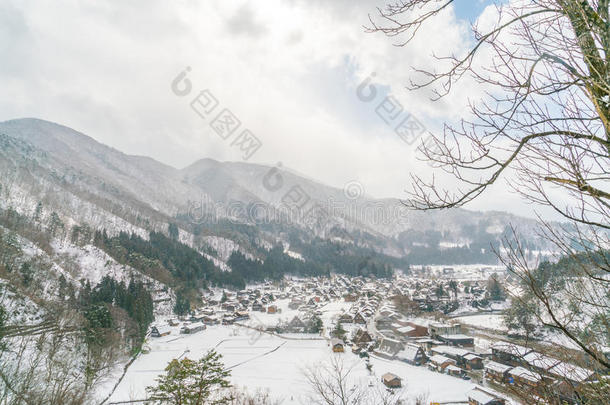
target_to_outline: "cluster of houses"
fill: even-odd
[[[356,329],[351,340],[353,353],[359,353],[363,350],[367,350],[382,358],[403,361],[413,365],[422,365],[427,364],[430,369],[463,378],[467,378],[466,371],[483,369],[483,357],[474,351],[474,338],[461,334],[461,328],[459,324],[449,324],[416,319],[399,323],[394,328],[401,329],[403,333],[393,334],[387,334],[385,329],[374,335],[364,328]]]
[[[513,386],[534,396],[542,394],[546,396],[552,394],[565,403],[575,402],[575,390],[582,384],[594,381],[597,377],[597,373],[593,370],[571,364],[538,352],[530,348],[512,343],[500,341],[492,345],[492,351],[491,360],[484,365],[485,376],[489,380],[500,384]]]
[[[317,278],[286,280],[279,285],[266,283],[258,287],[245,289],[237,291],[222,291],[202,297],[202,305],[193,309],[188,315],[169,320],[167,325],[154,325],[151,329],[151,337],[158,337],[165,336],[172,333],[172,326],[183,325],[179,332],[185,334],[194,333],[204,330],[206,325],[214,325],[218,324],[229,325],[249,319],[252,313],[260,312],[271,314],[279,314],[283,310],[274,303],[278,300],[290,299],[288,308],[299,310],[300,315],[294,317],[288,322],[282,326],[282,332],[300,333],[310,331],[312,320],[317,314],[317,308],[331,301],[335,301],[345,297],[346,301],[358,297],[365,288],[365,281],[359,278],[353,279],[346,276],[337,276],[330,278]],[[366,316],[372,316],[368,308],[365,312]]]
[[[413,303],[415,310],[426,312],[440,312],[448,314],[456,310],[460,307],[467,306],[474,308],[479,308],[483,307],[494,308],[494,302],[489,303],[488,280],[483,278],[474,280],[467,280],[451,279],[450,277],[453,273],[453,268],[445,268],[444,276],[439,278],[432,278],[412,276],[405,276],[395,279],[392,288],[391,295],[400,295],[408,297]]]
[[[433,320],[409,315],[403,308],[399,311],[391,297],[406,296],[421,310],[447,300],[446,294],[438,294],[439,289],[461,300],[477,300],[486,295],[486,281],[457,282],[450,285],[447,281],[405,277],[388,281],[338,275],[327,278],[285,280],[279,285],[266,284],[259,287],[234,292],[228,291],[203,298],[203,305],[177,321],[171,319],[168,326],[153,326],[150,336],[164,336],[171,333],[171,326],[182,325],[179,333],[190,334],[205,330],[206,326],[221,323],[227,325],[249,318],[252,312],[281,313],[276,300],[289,300],[288,309],[298,310],[298,314],[282,325],[282,332],[300,333],[310,331],[313,318],[320,316],[319,308],[329,302],[341,300],[351,303],[350,309],[338,316],[337,323],[349,326],[349,338],[331,337],[330,346],[333,352],[343,353],[347,344],[351,346],[351,352],[367,358],[370,353],[386,359],[400,361],[464,379],[470,379],[474,370],[477,376],[484,375],[488,382],[535,391],[540,387],[554,387],[563,400],[571,401],[575,387],[595,378],[594,371],[581,368],[541,354],[531,349],[505,342],[496,342],[490,352],[475,352],[474,337],[465,334],[459,323]],[[469,395],[469,405],[500,405],[505,403],[504,398],[477,386]],[[401,387],[401,377],[386,372],[380,380],[389,388]]]

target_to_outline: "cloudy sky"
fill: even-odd
[[[415,146],[403,141],[376,113],[378,104],[391,94],[404,108],[404,114],[415,118],[430,131],[439,131],[444,121],[454,121],[464,114],[468,97],[476,97],[476,88],[467,82],[442,101],[432,103],[428,92],[410,92],[405,89],[416,67],[435,69],[437,63],[431,54],[461,53],[471,41],[468,24],[487,12],[485,0],[460,0],[436,19],[436,25],[424,27],[415,41],[405,48],[393,46],[396,40],[365,32],[363,26],[384,2],[373,0],[335,0],[183,1],[129,0],[112,3],[59,0],[52,1],[0,0],[0,120],[35,116],[69,126],[129,154],[147,155],[180,169],[205,156],[220,160],[242,160],[243,153],[210,129],[210,120],[195,114],[188,103],[204,89],[218,100],[219,108],[228,108],[263,144],[249,162],[272,164],[280,163],[308,176],[338,187],[352,181],[360,182],[368,194],[378,197],[404,197],[410,172],[429,174],[431,168],[416,159]],[[506,192],[502,183],[468,209],[507,209],[526,215],[531,209]],[[170,87],[173,79],[188,67],[192,91],[185,97],[176,96]],[[377,95],[369,102],[358,96],[358,85],[369,77]]]

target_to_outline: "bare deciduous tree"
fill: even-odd
[[[535,316],[540,324],[560,334],[587,354],[590,360],[587,365],[603,372],[610,370],[610,361],[602,349],[610,344],[610,262],[608,253],[610,221],[610,28],[608,0],[513,0],[496,3],[494,13],[487,13],[484,24],[472,26],[473,45],[462,54],[437,56],[439,70],[415,69],[411,89],[433,88],[435,99],[441,98],[450,93],[459,81],[472,80],[480,85],[483,96],[470,103],[470,113],[458,124],[446,124],[442,134],[433,136],[433,141],[419,147],[423,158],[455,180],[456,188],[442,186],[434,176],[428,179],[413,174],[411,198],[404,203],[415,210],[429,210],[461,207],[482,195],[494,184],[505,181],[513,191],[535,205],[549,208],[563,220],[563,225],[552,224],[540,219],[539,235],[552,243],[557,258],[564,257],[559,274],[532,260],[517,231],[504,241],[504,248],[497,252],[519,282],[519,293],[511,294],[514,300],[528,298],[526,305],[536,304]],[[370,18],[369,31],[382,33],[398,41],[397,45],[406,47],[424,25],[434,23],[453,4],[454,0],[404,0],[390,4]]]
[[[324,405],[351,405],[356,404],[361,405],[368,404],[397,405],[404,404],[404,388],[398,389],[387,389],[381,386],[379,381],[372,387],[361,384],[353,375],[354,368],[362,365],[358,361],[348,367],[340,356],[331,356],[328,362],[311,366],[304,370],[304,374],[312,392],[310,400],[313,404]]]
[[[349,379],[355,366],[348,367],[344,363],[338,356],[332,356],[329,362],[324,364],[308,367],[304,372],[306,378],[312,390],[312,394],[311,398],[312,403],[322,405],[345,405],[361,403],[364,398],[365,393],[362,388]]]

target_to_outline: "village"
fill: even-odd
[[[589,382],[595,375],[593,371],[552,358],[509,338],[504,331],[493,329],[491,319],[501,317],[500,310],[507,303],[490,300],[490,275],[496,280],[505,280],[502,269],[468,270],[456,271],[451,268],[428,269],[428,273],[439,276],[399,275],[392,280],[334,275],[329,278],[286,279],[281,282],[252,286],[240,291],[218,290],[208,292],[202,305],[184,317],[159,317],[151,329],[150,336],[142,351],[110,399],[117,400],[135,399],[144,373],[151,382],[164,366],[160,359],[170,360],[172,356],[183,356],[214,347],[224,356],[237,384],[265,388],[285,403],[296,403],[305,398],[308,390],[301,374],[303,367],[315,360],[322,362],[335,355],[355,366],[354,384],[389,391],[406,392],[408,397],[424,393],[429,403],[484,405],[523,403],[512,394],[520,390],[535,394],[538,387],[551,387],[567,404],[573,400],[573,387]],[[468,315],[487,316],[491,321],[484,327],[467,324]]]

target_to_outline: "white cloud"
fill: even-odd
[[[188,100],[179,98],[170,91],[170,81],[187,66],[193,67],[189,76],[196,90],[207,88],[265,143],[252,161],[273,164],[277,162],[337,187],[351,180],[361,180],[370,195],[403,197],[409,171],[428,170],[427,166],[414,160],[414,148],[401,141],[373,112],[374,107],[357,100],[354,89],[361,80],[376,71],[376,84],[391,91],[408,111],[436,131],[444,119],[456,119],[463,111],[466,92],[458,90],[441,102],[431,103],[426,93],[405,91],[412,66],[435,68],[440,63],[431,57],[432,49],[439,54],[463,52],[469,40],[467,30],[450,9],[438,16],[437,25],[424,28],[410,47],[398,48],[382,35],[365,34],[362,26],[381,1],[283,1],[275,0],[236,2],[216,1],[197,2],[125,1],[111,4],[58,0],[51,2],[28,1],[9,2],[0,7],[0,87],[0,120],[29,116],[39,117],[70,126],[127,153],[148,155],[179,168],[205,156],[223,160],[240,160],[240,153],[218,137],[188,106]],[[472,83],[466,82],[463,88],[473,92]]]

